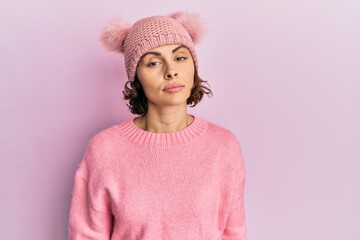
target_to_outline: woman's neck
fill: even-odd
[[[187,113],[187,106],[183,107],[176,108],[172,107],[167,109],[161,109],[149,108],[147,113],[143,116],[136,118],[134,122],[136,126],[145,131],[152,132],[175,132],[185,128],[191,124],[194,120],[192,116]]]

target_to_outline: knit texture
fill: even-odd
[[[93,239],[100,240],[105,239],[128,240],[153,239],[159,240],[164,239],[195,240],[205,239],[214,240],[223,239],[246,240],[246,228],[243,197],[245,180],[245,172],[239,144],[235,136],[227,130],[195,116],[193,123],[185,129],[172,133],[153,133],[144,131],[136,127],[131,120],[104,130],[92,138],[75,176],[69,223],[69,240],[76,240]]]

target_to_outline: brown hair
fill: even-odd
[[[127,105],[132,113],[139,115],[144,115],[147,113],[148,107],[147,99],[144,92],[139,80],[136,75],[133,81],[127,81],[125,85],[123,93],[124,95],[124,99],[130,101]],[[195,69],[194,80],[194,85],[191,91],[190,97],[187,100],[187,105],[193,107],[197,105],[202,99],[204,94],[207,94],[208,96],[212,96],[212,92],[207,82],[201,79]]]

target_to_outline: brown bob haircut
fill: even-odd
[[[136,75],[133,81],[127,81],[123,92],[125,100],[129,100],[128,106],[132,114],[143,115],[147,114],[148,106],[147,99],[144,92],[139,80]],[[202,99],[204,94],[209,95],[207,96],[212,96],[212,92],[207,82],[201,79],[198,74],[196,68],[195,69],[194,80],[194,84],[189,97],[187,100],[187,105],[193,107],[197,105]]]

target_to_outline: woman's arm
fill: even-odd
[[[240,145],[236,138],[233,136],[227,140],[229,140],[228,144],[227,155],[231,160],[234,171],[233,172],[233,180],[232,187],[233,191],[231,200],[229,213],[225,229],[224,230],[222,238],[224,240],[247,240],[247,230],[245,217],[244,200],[245,175],[245,168]]]
[[[80,177],[75,177],[73,194],[70,212],[69,221],[69,240],[85,240],[83,239],[92,240],[108,240],[111,238],[112,226],[112,214],[105,211],[101,211],[97,209],[90,203],[89,198],[87,194],[87,185],[86,180]]]
[[[244,209],[244,195],[243,197],[244,190],[245,178],[242,178],[242,179],[236,188],[233,197],[229,215],[222,239],[225,240],[247,240],[246,233],[245,211]]]
[[[69,219],[69,236],[69,240],[110,240],[113,228],[113,216],[110,205],[108,195],[103,186],[98,178],[89,176],[93,176],[92,169],[97,167],[93,160],[96,159],[96,151],[93,151],[94,147],[90,144],[81,163],[79,168],[76,173],[74,180],[74,184]]]

